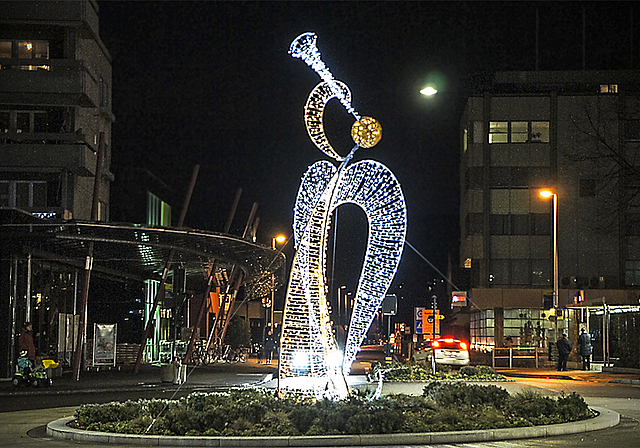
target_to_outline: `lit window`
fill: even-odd
[[[508,143],[508,122],[489,122],[489,144],[502,143]]]
[[[617,94],[618,92],[618,85],[616,84],[604,84],[600,85],[600,93],[609,94]]]
[[[527,122],[511,122],[511,143],[525,143],[528,141],[529,133],[528,127],[529,123]]]
[[[33,41],[0,41],[0,59],[19,59],[23,60],[44,59],[50,59],[49,48],[49,41],[35,40]],[[50,70],[50,65],[30,65],[31,60],[25,64],[24,62],[20,63],[14,63],[10,65],[4,65],[0,68],[4,69],[13,68],[30,71],[35,70]]]
[[[465,154],[468,148],[468,130],[466,127],[463,132],[463,151]]]
[[[550,131],[549,126],[549,122],[545,121],[535,121],[531,123],[531,142],[536,143],[548,143],[549,141]]]

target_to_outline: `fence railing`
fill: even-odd
[[[510,347],[506,348],[494,348],[492,352],[492,367],[496,368],[496,360],[508,359],[508,368],[513,368],[513,359],[522,359],[534,361],[536,369],[538,368],[541,355],[546,353],[546,349],[537,347]]]

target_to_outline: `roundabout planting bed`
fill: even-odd
[[[489,381],[493,382],[502,381],[512,381],[503,375],[496,373],[490,366],[466,366],[462,367],[458,370],[454,370],[447,366],[437,365],[435,375],[432,372],[432,368],[424,363],[410,364],[394,363],[390,365],[376,363],[372,367],[369,377],[373,381],[378,378],[379,373],[383,373],[385,382],[392,381],[407,382],[420,381],[418,382],[431,381]]]
[[[253,389],[232,391],[225,393],[195,393],[178,400],[143,400],[97,405],[85,405],[76,410],[75,419],[70,425],[78,429],[126,434],[199,436],[292,436],[416,433],[522,427],[570,422],[588,419],[595,416],[580,396],[572,394],[553,399],[531,391],[514,394],[494,385],[470,385],[460,382],[432,382],[424,388],[422,396],[394,395],[371,401],[366,397],[368,391],[357,392],[348,399],[340,402],[322,401],[297,401],[277,398],[273,392]]]

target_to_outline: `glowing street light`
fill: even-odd
[[[275,294],[275,273],[272,276],[271,301],[270,308],[270,322],[271,330],[273,331],[275,330],[274,319]],[[272,249],[277,251],[277,244],[281,244],[287,242],[287,237],[281,234],[276,236],[272,238]]]
[[[279,235],[272,238],[272,249],[276,250],[277,246],[276,242],[277,243],[281,244],[285,242],[287,238],[283,235]]]
[[[553,301],[553,305],[554,309],[557,309],[558,303],[558,222],[557,209],[558,211],[557,202],[558,204],[557,194],[553,191],[548,189],[544,189],[539,192],[540,196],[547,198],[553,197],[553,268],[554,278]],[[557,317],[556,315],[555,328],[555,339],[558,340],[557,329]]]
[[[437,94],[438,92],[438,90],[431,86],[428,86],[419,91],[421,94],[427,96],[432,96]]]

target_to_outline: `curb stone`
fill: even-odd
[[[588,420],[559,424],[540,426],[467,431],[434,432],[428,433],[344,435],[330,436],[276,436],[254,437],[229,437],[130,435],[81,430],[72,428],[66,425],[76,418],[67,417],[48,423],[46,430],[47,435],[56,439],[72,440],[76,442],[124,444],[146,446],[189,446],[212,447],[283,447],[290,446],[303,447],[413,445],[498,441],[572,434],[603,429],[615,426],[620,423],[620,413],[604,408],[590,407],[600,415]]]

